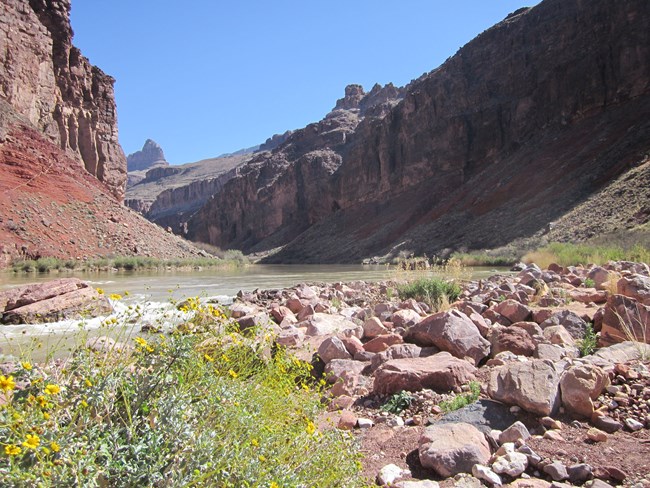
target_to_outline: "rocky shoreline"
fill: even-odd
[[[301,359],[312,364],[315,377],[327,383],[325,398],[329,410],[321,417],[320,429],[335,428],[354,431],[364,455],[363,474],[379,484],[406,488],[446,486],[472,487],[509,485],[518,487],[581,486],[650,486],[650,335],[650,268],[644,263],[612,262],[604,266],[574,267],[549,266],[545,271],[534,265],[522,266],[518,273],[495,275],[487,279],[464,282],[459,299],[437,312],[424,302],[398,299],[400,282],[301,284],[292,288],[239,293],[229,312],[242,331],[255,326],[274,335],[276,346],[284,346]],[[33,288],[24,293],[13,292],[5,316],[31,300],[31,308],[41,295]],[[454,411],[455,400],[467,396],[469,405]]]
[[[499,275],[465,284],[460,299],[447,310],[435,313],[424,303],[398,299],[394,281],[372,284],[362,282],[298,286],[291,289],[241,293],[230,309],[242,328],[260,324],[277,332],[277,343],[294,349],[297,355],[312,362],[330,384],[328,418],[339,428],[356,431],[366,456],[363,472],[381,484],[406,487],[435,486],[434,482],[457,486],[544,486],[574,484],[650,486],[648,456],[650,452],[650,346],[642,343],[650,322],[650,271],[645,263],[617,262],[602,266],[564,268],[554,265],[543,271],[534,265],[523,267],[517,275]],[[445,416],[439,405],[465,391],[471,380],[480,383],[480,402]],[[400,413],[390,413],[381,408],[402,391],[410,391],[408,406]],[[581,358],[581,345],[592,327],[598,338],[598,350]],[[618,452],[607,453],[612,445]]]

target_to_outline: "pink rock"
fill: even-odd
[[[392,394],[402,390],[416,391],[426,388],[442,391],[459,390],[461,386],[475,379],[476,368],[468,362],[454,357],[445,351],[428,357],[396,359],[386,361],[375,373],[374,389],[375,393]]]
[[[318,348],[318,354],[325,364],[327,364],[334,359],[352,359],[352,357],[341,340],[335,336],[324,340]]]
[[[298,321],[302,321],[315,314],[316,312],[313,306],[308,304],[303,307],[298,313],[297,317]]]
[[[286,307],[290,309],[294,314],[296,314],[300,312],[304,306],[303,302],[300,299],[296,298],[289,298],[286,303]]]
[[[360,339],[355,336],[350,336],[348,337],[342,337],[341,340],[349,353],[354,357],[358,353],[360,353],[365,350],[363,344]]]
[[[571,367],[563,374],[560,384],[563,405],[568,411],[590,419],[594,411],[593,399],[595,401],[610,383],[608,374],[598,366],[586,364]]]
[[[383,325],[379,318],[375,317],[371,317],[365,321],[363,325],[364,333],[364,338],[372,339],[378,336],[388,333],[388,329]]]
[[[409,309],[403,309],[397,311],[392,314],[392,320],[394,327],[400,327],[407,328],[420,322],[423,318],[418,313],[413,310]]]
[[[338,429],[345,430],[353,430],[356,425],[357,421],[357,417],[352,411],[348,410],[342,410],[337,426]]]
[[[532,319],[535,323],[540,324],[542,323],[552,316],[554,312],[550,309],[535,309],[537,310],[533,310],[533,314]]]
[[[531,310],[520,302],[511,299],[507,299],[500,303],[495,307],[495,311],[509,320],[513,323],[527,320],[531,315]]]
[[[408,329],[405,335],[405,340],[423,346],[435,346],[442,350],[447,351],[459,358],[471,358],[476,366],[490,351],[490,342],[482,337],[474,323],[463,313],[453,309],[449,311],[437,313],[426,318],[421,322]]]
[[[403,339],[401,335],[392,333],[376,337],[364,345],[364,349],[369,352],[379,353],[385,350],[389,347],[393,345],[403,343]]]
[[[295,320],[295,314],[287,307],[281,306],[270,309],[270,313],[274,320],[279,324],[281,324],[285,318],[289,317],[293,317]]]
[[[426,428],[419,440],[419,446],[418,451],[421,464],[426,468],[432,469],[444,478],[451,477],[459,473],[471,473],[472,467],[476,464],[486,465],[489,461],[492,454],[484,434],[472,425],[465,423],[449,423],[447,424],[437,424]]]
[[[516,355],[527,356],[532,356],[536,349],[536,345],[528,332],[522,328],[510,326],[512,327],[502,328],[495,330],[491,337],[491,356],[493,357],[504,351],[509,351]]]

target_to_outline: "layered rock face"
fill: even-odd
[[[70,0],[4,0],[0,9],[0,94],[17,113],[25,117],[52,141],[67,152],[76,162],[108,187],[113,196],[122,200],[126,178],[126,163],[124,154],[118,142],[117,119],[113,88],[114,79],[89,62],[72,43],[73,33],[69,22]]]
[[[147,138],[141,150],[127,156],[127,169],[129,172],[136,171],[147,170],[155,166],[167,166],[170,164],[166,161],[162,147],[154,141]]]
[[[544,232],[548,225],[642,159],[648,148],[650,97],[650,6],[644,0],[616,1],[545,0],[534,8],[520,10],[473,40],[437,69],[399,90],[378,88],[365,95],[357,86],[347,87],[346,96],[324,120],[295,132],[271,154],[254,157],[190,222],[189,237],[224,247],[237,247],[250,252],[285,246],[272,260],[288,262],[357,261],[362,258],[408,249],[418,253],[436,253],[454,247],[480,248],[498,246],[517,238]]]

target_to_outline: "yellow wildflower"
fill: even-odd
[[[130,295],[129,291],[124,291],[123,294],[124,296],[128,296]]]
[[[40,438],[37,435],[27,434],[26,439],[23,443],[23,446],[30,449],[35,449],[39,446],[40,442]]]
[[[91,387],[93,386],[92,382],[88,379],[84,379],[86,380],[84,382],[87,387]]]
[[[204,353],[204,359],[209,362],[214,362],[214,358],[210,356],[210,355],[206,353],[205,355]]]
[[[142,347],[144,348],[148,346],[148,342],[145,339],[140,337],[136,337],[134,340],[134,341],[137,345]]]
[[[4,451],[7,456],[16,456],[20,454],[22,450],[20,447],[12,444],[9,444],[5,446]]]
[[[265,456],[263,455],[259,455],[261,456],[258,456],[259,461],[264,462],[267,460]]]
[[[112,293],[113,294],[109,295],[109,298],[114,301],[118,301],[122,299],[122,296],[120,294]]]
[[[228,372],[230,376],[234,379],[235,379],[239,376],[238,375],[234,370],[230,369]]]
[[[101,288],[96,288],[97,293],[101,295],[103,295],[105,293],[103,289]]]
[[[32,364],[30,362],[26,361],[20,363],[25,370],[29,370],[28,371],[32,369]]]
[[[271,482],[270,486],[268,487],[271,488],[280,488],[280,486],[275,482]]]
[[[60,447],[57,442],[53,441],[50,444],[50,448],[52,451],[53,452],[58,452],[60,451]]]
[[[47,405],[47,401],[45,397],[41,395],[39,395],[36,399],[36,400],[39,404],[41,408],[46,408],[48,404]]]
[[[251,440],[251,445],[253,445],[255,447],[259,447],[259,445],[260,445],[258,440],[254,438],[254,439]]]
[[[43,412],[43,417],[45,420],[49,420],[50,418],[50,414],[46,412]]]
[[[10,391],[15,389],[16,384],[12,375],[7,377],[3,375],[0,375],[0,388],[4,391]]]
[[[49,384],[45,387],[44,392],[48,395],[54,395],[58,394],[61,390],[61,389],[58,385],[54,384]]]
[[[81,407],[85,408],[88,407],[88,403],[84,400],[83,399],[80,403]]]
[[[309,421],[306,427],[306,431],[309,435],[313,435],[316,431],[316,427],[314,423],[310,421]]]

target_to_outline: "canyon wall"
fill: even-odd
[[[0,6],[0,97],[4,98],[17,113],[25,117],[50,140],[67,152],[77,164],[104,183],[114,197],[122,201],[126,177],[126,159],[118,141],[117,118],[113,88],[114,80],[89,62],[72,43],[73,33],[69,22],[70,0],[4,0]]]
[[[226,248],[236,247],[247,251],[263,251],[284,245],[269,261],[296,262],[347,262],[403,250],[433,254],[460,247],[477,249],[505,244],[514,239],[541,233],[556,219],[643,159],[650,147],[648,114],[650,109],[650,3],[644,0],[613,1],[547,0],[530,9],[520,9],[466,45],[437,69],[415,81],[377,105],[366,106],[357,86],[346,88],[346,95],[326,119],[294,133],[269,155],[260,155],[247,165],[189,221],[189,237]]]

